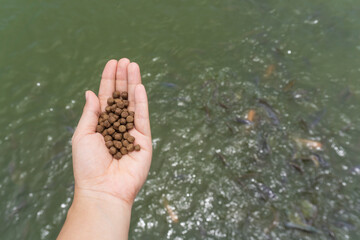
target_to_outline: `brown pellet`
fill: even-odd
[[[120,115],[122,111],[120,108],[116,108],[115,110],[115,114],[118,115]]]
[[[120,96],[120,92],[119,91],[115,91],[114,93],[113,91],[113,98],[119,98]]]
[[[129,106],[129,101],[128,100],[124,100],[124,106],[127,107]]]
[[[97,125],[96,130],[98,133],[102,133],[104,131],[104,127],[100,125]]]
[[[125,125],[127,123],[125,118],[120,118],[120,124]]]
[[[121,159],[122,155],[120,152],[117,152],[114,156],[114,158],[118,160]]]
[[[126,129],[129,130],[131,130],[134,126],[134,124],[132,123],[127,123],[126,125]]]
[[[112,124],[116,121],[115,117],[111,116],[108,121]]]
[[[109,128],[111,125],[109,121],[107,120],[106,119],[103,123],[103,126],[107,128]]]
[[[135,145],[134,149],[136,150],[134,151],[140,151],[140,145]]]
[[[111,127],[107,129],[108,134],[111,135],[116,131],[113,129],[115,128]]]
[[[121,92],[121,94],[120,95],[122,99],[127,100],[128,98],[128,93],[126,92]]]
[[[110,111],[111,113],[111,107],[109,106],[108,105],[105,109],[105,111],[109,113]]]
[[[111,112],[115,112],[116,108],[117,108],[116,104],[114,104],[109,108],[111,108]]]
[[[114,104],[114,99],[111,97],[107,99],[107,104],[110,105]]]
[[[128,142],[133,143],[135,141],[135,137],[131,136],[130,135],[127,139]]]
[[[105,114],[102,118],[105,120],[108,120],[109,118],[109,114]]]
[[[127,128],[123,125],[120,125],[119,128],[119,132],[121,132],[121,133],[126,131]]]
[[[105,144],[107,148],[110,148],[114,145],[112,141],[107,141]]]
[[[114,139],[117,140],[121,140],[122,138],[122,134],[120,133],[115,133],[114,135]]]
[[[130,144],[129,143],[127,140],[123,140],[122,143],[123,146],[126,147]]]
[[[129,111],[130,116],[134,117],[135,113],[134,111]]]
[[[109,135],[105,135],[107,136],[104,136],[104,140],[105,142],[114,140],[111,138],[113,137]]]
[[[128,123],[132,123],[134,120],[135,119],[131,116],[127,116],[126,120]]]
[[[121,142],[119,141],[113,141],[113,144],[117,149],[121,149],[122,145],[123,146]]]
[[[122,119],[123,118],[126,118],[129,114],[127,111],[123,111],[121,114]]]
[[[124,139],[129,139],[127,138],[131,135],[127,132],[126,131],[123,135]]]
[[[106,135],[108,135],[107,130],[106,128],[102,133],[102,134],[105,138]]]
[[[124,147],[123,146],[120,150],[120,151],[122,155],[126,155],[128,152],[126,148]]]
[[[125,106],[123,101],[120,101],[116,103],[116,106],[121,109],[123,109]]]
[[[130,152],[134,151],[134,145],[133,144],[129,144],[127,147],[127,151]]]
[[[109,151],[111,155],[112,154],[113,155],[117,153],[117,151],[115,147],[110,147]]]

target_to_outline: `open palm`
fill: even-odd
[[[75,179],[75,190],[86,191],[102,194],[108,194],[120,199],[131,205],[136,195],[145,181],[150,167],[152,155],[152,147],[148,108],[148,103],[145,89],[141,82],[141,78],[139,66],[135,63],[131,63],[128,59],[124,58],[119,61],[111,60],[105,66],[102,76],[98,97],[91,91],[86,91],[86,103],[80,120],[75,132],[72,140],[73,152],[73,163]],[[107,99],[112,96],[113,91],[127,91],[128,95],[129,105],[128,109],[135,112],[135,128],[129,131],[130,134],[135,137],[135,144],[141,145],[141,150],[130,152],[119,160],[113,158],[105,144],[103,136],[95,131],[100,113],[104,111],[107,104]]]

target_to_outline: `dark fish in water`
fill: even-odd
[[[171,88],[177,88],[177,85],[173,83],[167,82],[163,82],[161,83],[164,87]]]
[[[303,170],[298,164],[291,162],[288,164],[290,165],[295,169],[302,174],[305,172]]]
[[[280,121],[279,123],[279,118],[278,118],[276,113],[272,107],[263,99],[259,99],[258,101],[260,106],[263,107],[266,112],[268,116],[271,120],[274,125],[279,125]]]
[[[286,228],[299,230],[302,231],[310,233],[320,233],[322,232],[317,229],[309,225],[305,224],[298,224],[291,222],[286,222],[284,225]]]
[[[318,125],[321,120],[322,120],[326,113],[326,109],[323,109],[323,110],[316,112],[310,119],[310,125],[309,123],[310,128],[314,128],[317,124]]]
[[[224,155],[219,152],[216,152],[216,154],[223,164],[223,165],[227,167],[228,165],[227,161],[226,160]]]
[[[229,107],[223,103],[219,101],[218,100],[218,105],[223,108],[227,110],[228,108],[229,110]]]
[[[322,156],[316,153],[312,153],[310,156],[310,158],[312,158],[314,162],[315,158],[316,160],[322,168],[323,167],[329,167],[329,163],[327,161],[326,162]]]
[[[66,126],[65,128],[67,132],[68,130],[68,132],[73,134],[75,130],[74,128],[70,126]]]
[[[252,125],[253,123],[254,122],[247,120],[249,119],[239,118],[241,117],[236,117],[235,120],[236,122],[241,124],[244,125]]]

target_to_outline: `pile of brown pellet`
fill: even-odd
[[[116,159],[120,159],[124,155],[135,150],[136,151],[140,151],[140,145],[134,145],[135,138],[130,135],[128,131],[134,128],[134,117],[135,113],[132,111],[128,111],[127,106],[128,108],[129,103],[128,98],[128,92],[123,92],[116,91],[113,93],[113,97],[108,98],[107,102],[108,106],[105,108],[105,112],[101,113],[101,114],[98,120],[98,124],[96,128],[96,131],[102,134],[104,137],[106,147],[109,148],[109,153]]]

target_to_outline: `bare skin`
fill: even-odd
[[[106,64],[102,76],[98,97],[91,91],[86,92],[86,103],[82,115],[72,139],[73,164],[75,180],[75,192],[73,202],[69,210],[63,227],[57,239],[61,240],[86,239],[102,239],[106,240],[117,239],[128,239],[128,234],[132,205],[135,198],[145,181],[150,167],[152,155],[152,146],[147,97],[145,89],[141,82],[140,67],[135,63],[131,63],[128,59],[124,58],[119,61],[111,60]],[[141,145],[141,150],[132,152],[117,160],[110,155],[104,141],[103,136],[95,131],[99,116],[107,105],[107,100],[115,90],[128,92],[129,105],[128,109],[135,112],[135,128],[129,132],[136,138],[135,143]]]

